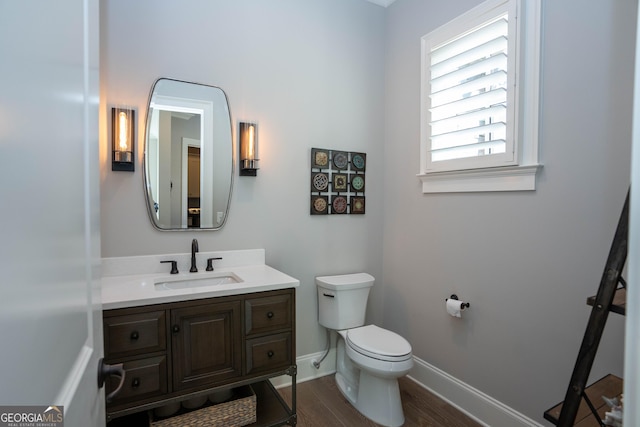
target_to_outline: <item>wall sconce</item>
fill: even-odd
[[[112,171],[134,171],[135,133],[135,112],[133,109],[117,108],[113,107],[112,112]]]
[[[257,123],[239,122],[239,126],[240,164],[239,176],[257,176],[258,167],[257,166]]]

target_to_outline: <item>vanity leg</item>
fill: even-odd
[[[291,382],[292,380],[291,387],[291,415],[286,424],[294,426],[297,424],[297,400],[296,395],[297,379],[296,381],[297,375],[297,365],[292,365],[288,370],[287,374],[291,376]]]

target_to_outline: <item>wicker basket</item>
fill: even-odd
[[[225,402],[205,407],[168,418],[151,422],[151,427],[236,427],[248,425],[256,422],[256,396],[250,386],[243,386],[233,390],[234,394],[232,400]]]

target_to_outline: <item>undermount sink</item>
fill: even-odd
[[[171,290],[178,290],[203,287],[239,283],[243,281],[236,275],[232,273],[221,273],[218,275],[209,275],[205,277],[184,278],[172,280],[173,279],[163,279],[158,281],[154,284],[156,291]]]

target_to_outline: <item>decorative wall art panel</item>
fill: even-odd
[[[310,215],[349,214],[365,214],[365,185],[366,153],[341,151],[328,149],[312,148],[311,155],[310,210]]]

